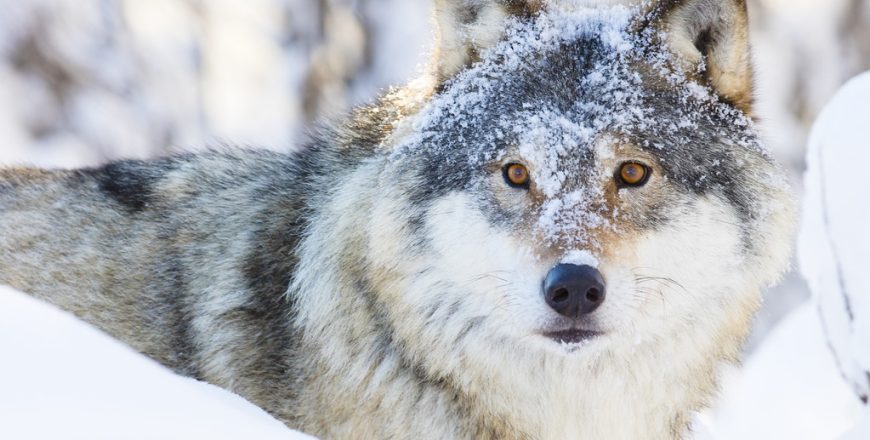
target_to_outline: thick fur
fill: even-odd
[[[325,438],[672,439],[685,435],[692,412],[706,407],[715,392],[719,366],[736,362],[763,287],[777,280],[788,259],[792,214],[791,199],[777,167],[759,148],[750,122],[744,2],[676,1],[641,10],[624,27],[636,36],[619,43],[607,31],[581,33],[511,61],[513,42],[527,42],[545,20],[560,23],[561,9],[550,2],[438,0],[441,52],[427,77],[353,113],[346,123],[324,130],[298,153],[287,155],[254,150],[216,151],[143,162],[127,160],[96,169],[68,171],[0,170],[0,281],[67,309],[177,371],[224,387],[257,403],[290,426]],[[607,300],[581,323],[602,334],[582,344],[560,344],[541,334],[561,322],[541,296],[541,283],[550,268],[579,254],[598,267],[607,282]],[[628,160],[649,164],[653,174],[644,188],[620,188],[612,172]],[[535,181],[527,191],[507,186],[499,170],[509,160],[528,164]],[[584,127],[644,108],[646,124],[610,125],[586,137]],[[596,69],[626,80],[611,89]],[[531,119],[539,129],[502,132],[498,127],[524,126]],[[556,132],[571,148],[543,141]],[[718,97],[707,101],[700,89]]]

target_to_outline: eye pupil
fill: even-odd
[[[518,164],[510,164],[505,167],[505,175],[506,179],[511,186],[527,188],[530,181],[530,175],[528,169],[524,165]]]

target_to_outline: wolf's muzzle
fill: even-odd
[[[595,268],[585,265],[581,266],[570,264],[559,264],[550,270],[543,284],[543,291],[547,304],[560,315],[570,318],[576,318],[594,312],[605,300],[605,282],[600,272]]]

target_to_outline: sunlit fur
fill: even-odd
[[[575,224],[547,236],[534,212],[546,201],[565,194],[548,194],[536,180],[550,163],[541,163],[530,147],[503,146],[497,159],[470,171],[457,165],[457,154],[405,154],[399,151],[420,134],[414,116],[433,110],[456,86],[450,79],[469,70],[500,38],[510,20],[533,20],[554,1],[438,0],[440,53],[426,76],[353,113],[344,125],[325,129],[298,153],[286,155],[254,150],[216,151],[74,171],[0,170],[0,280],[67,309],[178,372],[225,387],[253,401],[290,426],[326,438],[673,439],[685,436],[692,413],[706,407],[715,395],[720,366],[736,362],[764,287],[776,281],[787,265],[792,219],[791,199],[777,167],[764,153],[718,137],[742,120],[694,133],[711,144],[667,152],[611,132],[599,135],[583,161],[570,159],[557,165],[596,197],[587,207],[601,213],[602,223]],[[722,98],[714,105],[749,114],[749,89],[743,33],[745,3],[735,0],[723,8],[706,0],[682,0],[636,11],[638,27],[653,28],[676,56],[675,70],[690,65],[699,48],[684,46],[698,30],[713,29],[729,38],[715,39],[703,48],[717,66],[681,72]],[[581,343],[564,344],[542,335],[565,321],[543,300],[542,283],[549,270],[573,254],[581,251],[606,279],[607,300],[580,324],[602,334]],[[624,187],[616,177],[625,162],[643,163],[653,173],[642,186]],[[512,161],[528,167],[532,179],[527,189],[507,185],[501,168]],[[673,117],[663,97],[650,138]],[[688,179],[695,166],[709,168],[714,183]],[[439,125],[439,132],[447,139],[460,128]],[[542,90],[518,90],[520,96],[536,96]],[[426,153],[444,145],[417,145]],[[643,86],[663,87],[649,79]]]

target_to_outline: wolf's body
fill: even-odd
[[[718,367],[736,361],[763,286],[776,279],[787,261],[791,204],[777,169],[758,146],[747,112],[751,103],[743,1],[671,0],[647,11],[592,12],[535,2],[438,0],[441,52],[431,77],[355,112],[346,125],[324,132],[298,153],[289,155],[250,150],[179,156],[147,162],[119,162],[99,169],[70,171],[2,170],[0,178],[0,281],[65,308],[177,371],[234,390],[295,428],[328,438],[676,438],[685,432],[692,412],[706,406],[714,392]],[[540,289],[550,269],[559,262],[595,266],[607,283],[607,299],[592,313],[565,318],[547,306]],[[633,188],[614,183],[613,169],[634,161],[648,165],[648,182]],[[508,186],[501,168],[517,161],[527,166],[533,179],[526,188]],[[563,330],[575,338],[549,336]]]

